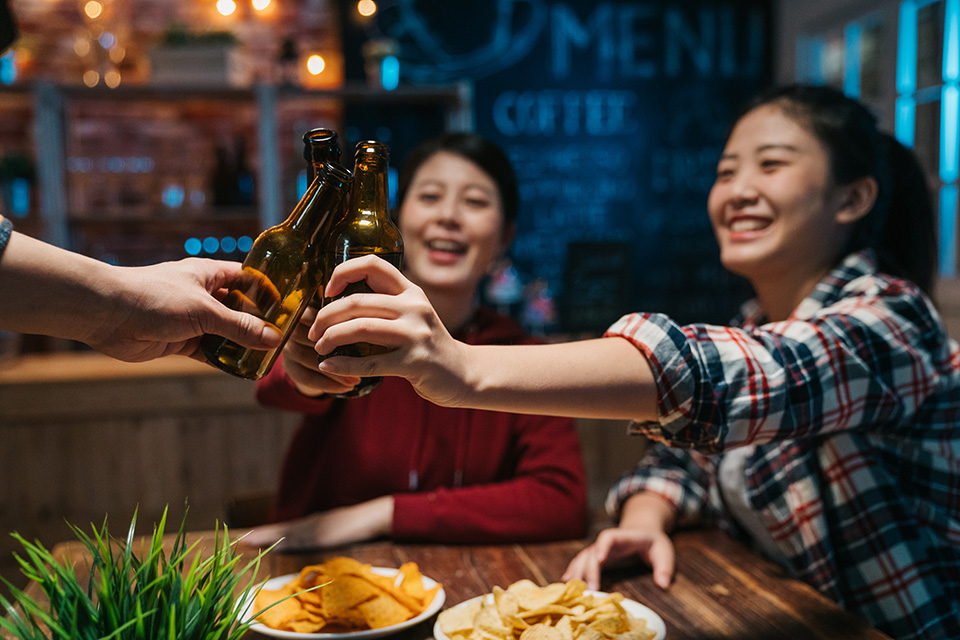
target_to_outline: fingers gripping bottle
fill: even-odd
[[[320,284],[322,270],[319,265],[321,253],[318,243],[330,221],[342,215],[351,177],[349,170],[333,163],[327,163],[317,171],[316,176],[285,222],[262,232],[256,239],[244,260],[242,281],[232,286],[223,302],[230,308],[251,313],[275,325],[282,335],[282,342],[278,347],[268,350],[253,350],[217,335],[207,334],[201,338],[201,350],[210,362],[233,375],[254,380],[261,378],[269,371]]]
[[[354,177],[345,216],[333,225],[325,243],[326,263],[330,273],[339,264],[351,258],[374,254],[400,268],[402,263],[403,243],[400,232],[390,217],[388,195],[388,182],[389,150],[386,144],[374,141],[364,141],[357,144],[355,156]],[[367,343],[355,343],[340,347],[320,358],[335,356],[361,357],[386,352],[384,347]],[[354,389],[337,397],[357,397],[367,394],[379,385],[382,379],[378,377],[363,378]],[[350,285],[334,299],[353,294],[372,291],[364,280]]]

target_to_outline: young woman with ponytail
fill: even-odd
[[[329,284],[328,296],[363,276],[381,295],[348,297],[321,310],[310,333],[319,353],[359,339],[391,346],[392,352],[367,359],[326,359],[322,368],[341,375],[398,375],[408,378],[421,395],[443,405],[633,420],[632,430],[657,442],[646,458],[611,491],[607,505],[620,521],[572,559],[564,578],[583,578],[596,589],[603,566],[636,555],[651,565],[656,584],[668,589],[675,565],[671,529],[713,522],[746,539],[793,574],[895,638],[960,638],[960,350],[947,334],[928,295],[934,281],[935,240],[932,198],[914,156],[894,139],[878,131],[873,116],[857,102],[825,87],[791,86],[762,97],[736,121],[722,153],[707,206],[725,267],[749,280],[756,296],[730,326],[679,325],[662,314],[638,313],[623,317],[600,339],[564,344],[512,347],[464,345],[445,333],[418,289],[375,259],[342,264]]]

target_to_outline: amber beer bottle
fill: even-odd
[[[323,167],[326,162],[332,162],[339,165],[341,161],[341,152],[337,132],[328,128],[315,128],[303,133],[304,148],[303,153],[307,166],[308,184],[313,182],[319,169]],[[325,255],[322,248],[318,248],[317,257],[318,281],[325,284],[329,277],[325,262]],[[317,293],[310,299],[309,306],[318,309],[322,306],[322,291],[318,289]],[[320,242],[326,237],[329,229],[325,228],[317,236]],[[330,217],[326,225],[332,224],[340,215]]]
[[[243,263],[243,283],[229,290],[223,303],[232,309],[247,311],[275,325],[282,334],[282,343],[272,350],[252,350],[217,335],[207,334],[201,338],[201,349],[207,359],[223,370],[240,377],[257,380],[269,371],[319,285],[322,272],[317,263],[321,252],[317,244],[330,218],[343,214],[345,197],[351,181],[350,172],[341,166],[326,162],[286,221],[261,233],[254,242]]]
[[[327,162],[341,164],[341,151],[336,131],[326,128],[315,128],[303,133],[304,153],[304,159],[307,163],[308,183],[312,183],[315,178],[317,170]]]
[[[403,244],[400,232],[390,217],[388,197],[388,179],[389,150],[386,144],[375,141],[365,141],[357,144],[355,158],[354,175],[346,215],[332,226],[325,245],[327,267],[331,272],[339,264],[349,259],[374,253],[400,269],[402,261]],[[367,343],[356,343],[339,347],[319,359],[331,356],[344,356],[361,357],[385,352],[384,347]],[[354,389],[337,397],[355,397],[365,395],[377,387],[383,378],[377,377],[363,378]],[[350,294],[372,291],[365,281],[349,284],[334,300]]]

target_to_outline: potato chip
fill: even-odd
[[[385,627],[400,623],[412,617],[411,610],[401,604],[397,600],[386,595],[381,595],[359,604],[359,608],[365,619],[367,627],[374,629]]]
[[[524,630],[520,635],[519,640],[560,640],[560,632],[548,623],[539,623]]]
[[[441,612],[438,617],[438,621],[441,627],[444,631],[451,639],[455,636],[463,632],[470,632],[474,627],[474,620],[482,605],[481,601],[477,599],[468,602],[461,606],[454,607]]]
[[[302,633],[334,633],[388,627],[416,617],[430,605],[440,588],[439,584],[429,589],[425,588],[422,575],[415,563],[405,563],[395,576],[383,576],[374,572],[371,566],[347,557],[335,557],[322,564],[306,566],[300,571],[298,576],[277,590],[260,590],[255,597],[253,610],[260,613],[256,620],[274,629]]]
[[[441,630],[452,640],[651,640],[657,634],[647,627],[646,621],[630,616],[620,603],[625,599],[621,593],[589,594],[583,581],[577,580],[540,587],[530,580],[520,580],[504,589],[496,585],[488,599],[478,599],[442,612],[437,620]]]

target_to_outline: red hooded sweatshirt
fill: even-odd
[[[441,407],[420,398],[405,379],[389,376],[369,395],[355,399],[311,398],[298,392],[279,363],[256,385],[257,398],[263,405],[306,414],[287,451],[272,516],[277,522],[389,495],[395,496],[392,539],[457,543],[488,543],[549,540],[582,537],[587,527],[587,494],[584,468],[577,433],[571,419]],[[537,342],[514,321],[482,306],[458,339],[470,344],[529,344]]]

